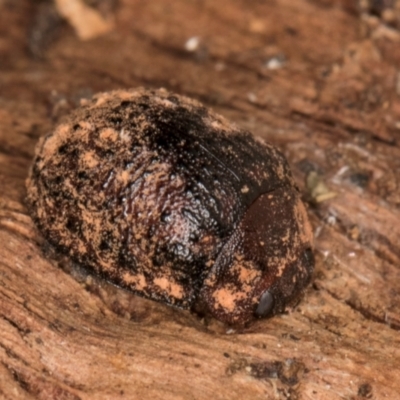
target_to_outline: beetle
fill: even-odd
[[[227,324],[245,324],[257,318],[276,314],[298,301],[311,278],[314,266],[312,229],[299,191],[295,184],[287,161],[277,148],[243,130],[195,100],[162,89],[154,90],[140,88],[101,93],[86,101],[51,132],[39,141],[27,182],[27,205],[34,222],[44,237],[57,251],[109,281],[145,297],[216,318]]]

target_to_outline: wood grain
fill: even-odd
[[[400,103],[398,31],[370,14],[358,14],[356,2],[291,0],[247,2],[243,1],[167,1],[121,0],[116,8],[104,8],[113,14],[115,29],[109,34],[81,42],[71,26],[61,20],[51,29],[43,30],[45,14],[29,0],[2,0],[0,8],[0,399],[309,399],[397,399],[400,392],[400,314]],[[197,98],[247,129],[281,147],[290,161],[297,182],[307,199],[306,174],[315,170],[336,197],[316,205],[310,198],[309,210],[315,234],[316,268],[314,279],[300,305],[286,314],[259,322],[238,333],[214,321],[201,321],[194,315],[140,298],[101,281],[59,259],[46,247],[26,212],[24,183],[37,140],[82,99],[96,92],[139,85],[166,88]],[[198,36],[198,45],[192,52],[185,49],[186,41]],[[42,33],[52,36],[39,41]]]

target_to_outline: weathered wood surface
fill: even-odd
[[[114,10],[104,9],[114,15],[114,27],[109,33],[87,41],[80,40],[75,30],[52,11],[27,0],[0,0],[0,399],[222,399],[398,399],[400,395],[400,79],[400,33],[382,22],[382,18],[359,14],[356,1],[323,0],[229,1],[171,1],[121,0]],[[314,280],[299,306],[287,314],[258,322],[241,332],[233,332],[213,321],[206,325],[195,316],[139,298],[88,277],[83,272],[63,270],[43,245],[24,207],[24,183],[37,139],[82,98],[94,92],[142,85],[167,88],[197,98],[244,127],[280,146],[286,153],[301,189],[306,193],[305,176],[314,169],[336,197],[309,207],[316,238],[316,270]],[[188,39],[199,36],[198,46],[191,52],[184,48]]]

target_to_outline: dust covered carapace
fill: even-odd
[[[194,100],[162,90],[135,89],[102,93],[85,102],[64,122],[40,141],[27,183],[29,210],[37,226],[45,238],[59,252],[110,281],[145,297],[212,316],[229,324],[243,324],[255,318],[276,314],[297,300],[310,280],[314,264],[312,249],[312,233],[306,212],[285,158],[276,148],[244,131]]]

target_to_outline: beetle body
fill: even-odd
[[[311,228],[298,191],[294,184],[287,162],[276,148],[255,138],[193,100],[162,90],[137,89],[130,91],[116,91],[97,95],[77,110],[39,143],[28,181],[28,207],[37,226],[47,240],[60,252],[112,282],[148,298],[213,316],[229,324],[243,324],[258,316],[272,315],[297,299],[310,279],[313,269]]]

